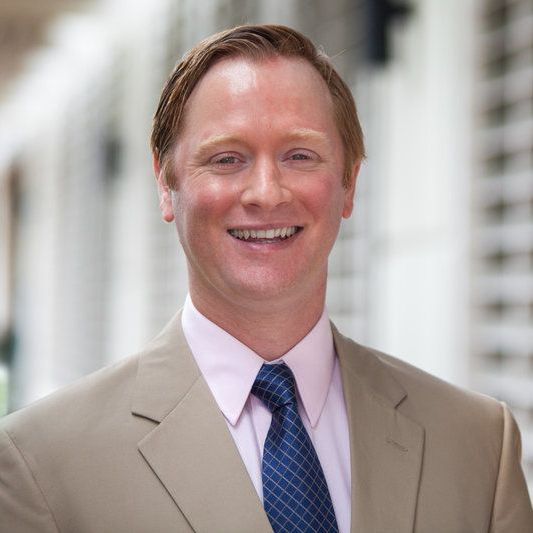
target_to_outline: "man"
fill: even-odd
[[[163,218],[175,224],[188,261],[190,293],[183,309],[145,350],[5,419],[0,442],[0,530],[10,532],[337,531],[396,533],[533,532],[533,515],[521,467],[518,429],[507,407],[491,399],[455,388],[389,356],[367,349],[342,336],[329,322],[324,308],[328,257],[343,217],[351,215],[357,173],[365,150],[352,96],[325,56],[302,35],[282,26],[242,26],[216,35],[197,45],[175,69],[165,88],[155,116],[152,143]]]

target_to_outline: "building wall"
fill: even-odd
[[[471,345],[473,386],[511,405],[522,430],[525,467],[529,478],[533,480],[533,4],[525,0],[500,0],[484,3],[478,13],[479,27],[476,60],[478,68],[475,109],[476,133],[473,150],[475,163],[472,200],[473,207],[471,260],[472,272],[472,328]]]

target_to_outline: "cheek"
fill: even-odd
[[[320,180],[314,183],[306,189],[305,194],[307,201],[308,208],[319,218],[327,218],[333,221],[340,220],[342,216],[345,205],[345,196],[343,186],[338,180],[336,176],[331,176],[326,179]]]
[[[178,192],[174,195],[173,207],[178,227],[183,232],[192,232],[205,231],[210,225],[214,225],[222,224],[222,219],[224,215],[232,207],[234,195],[231,190],[218,180],[207,178],[203,180],[195,180],[194,186],[182,186]]]

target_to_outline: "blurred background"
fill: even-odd
[[[54,0],[0,0],[0,414],[21,407],[87,373],[138,350],[180,307],[187,290],[186,266],[173,227],[161,222],[148,142],[151,120],[163,84],[175,62],[198,40],[218,30],[245,22],[284,23],[303,31],[326,50],[353,89],[365,132],[369,155],[359,180],[355,217],[345,223],[331,261],[328,301],[329,312],[342,331],[361,342],[396,355],[451,382],[495,396],[511,405],[522,431],[524,468],[533,483],[533,3],[527,0],[410,0],[403,3],[381,0]]]

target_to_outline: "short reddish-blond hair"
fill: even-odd
[[[211,66],[220,59],[234,57],[244,57],[255,61],[259,61],[275,57],[301,58],[308,61],[317,71],[326,83],[332,99],[334,116],[343,144],[345,160],[343,182],[346,187],[351,183],[353,165],[363,159],[365,155],[363,135],[354,100],[349,88],[337,72],[328,56],[314,45],[310,39],[294,29],[279,25],[242,25],[213,35],[200,42],[177,64],[165,85],[154,117],[151,138],[151,148],[161,167],[165,180],[170,187],[174,187],[174,175],[169,170],[172,150],[183,127],[186,104],[198,82]]]

